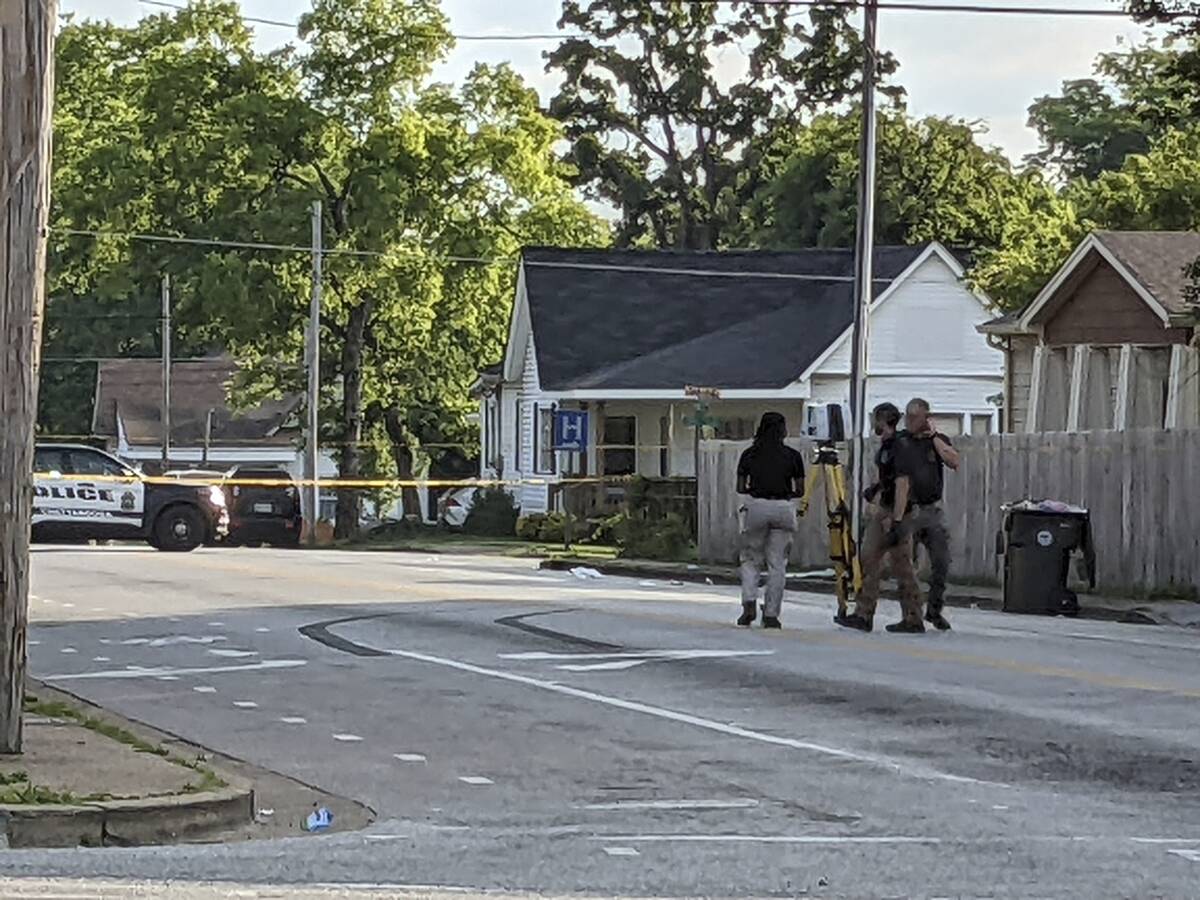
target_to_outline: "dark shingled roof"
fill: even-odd
[[[827,249],[696,253],[531,248],[523,252],[524,274],[543,390],[680,388],[692,384],[730,389],[781,388],[798,378],[853,321],[853,286],[848,279],[854,275],[851,250]],[[928,245],[877,248],[874,263],[874,291],[877,296],[921,255]],[[833,280],[797,280],[773,276],[799,274]]]
[[[236,363],[227,358],[176,361],[172,363],[171,441],[179,445],[198,445],[202,443],[208,410],[214,409],[211,437],[212,443],[289,443],[292,436],[278,432],[299,403],[299,396],[267,401],[243,413],[235,414],[229,409],[225,387],[237,371]],[[133,444],[155,443],[161,439],[161,363],[148,359],[113,359],[99,362],[93,431],[95,435],[115,438],[117,434],[116,416],[118,407],[128,441]]]
[[[1200,232],[1136,232],[1096,231],[1095,236],[1169,313],[1181,313],[1187,311],[1184,290],[1190,280],[1185,273],[1185,269],[1200,258]]]

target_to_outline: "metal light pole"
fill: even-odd
[[[858,204],[854,284],[855,310],[852,335],[851,388],[851,416],[853,432],[851,438],[852,492],[851,496],[852,532],[856,541],[861,537],[862,527],[864,472],[864,435],[867,425],[867,382],[869,363],[869,317],[873,291],[874,219],[876,168],[876,123],[875,104],[877,0],[865,0],[864,13],[862,87],[861,110],[862,116],[859,155]]]
[[[161,448],[163,471],[167,470],[169,464],[171,417],[171,320],[170,297],[170,277],[164,273],[161,283],[161,342],[162,364],[162,383]]]
[[[309,322],[306,347],[307,391],[307,422],[305,475],[309,497],[309,517],[308,542],[313,547],[317,542],[316,530],[320,511],[320,491],[317,482],[319,471],[319,390],[320,316],[322,281],[322,202],[317,200],[312,203],[311,221],[312,237],[312,279]]]

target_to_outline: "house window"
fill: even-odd
[[[535,470],[537,474],[553,474],[556,470],[556,456],[554,448],[554,421],[555,407],[536,407],[537,416],[536,423],[534,452],[536,461]]]
[[[744,417],[722,419],[715,427],[715,438],[721,440],[734,440],[739,441],[753,438],[757,424],[755,419]]]
[[[971,435],[987,435],[991,433],[991,429],[993,418],[991,414],[972,414],[971,419]]]
[[[637,421],[635,416],[615,416],[605,418],[601,451],[602,457],[602,470],[605,475],[633,475],[637,470]]]

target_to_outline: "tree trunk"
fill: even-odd
[[[394,410],[388,410],[384,418],[386,430],[393,449],[393,454],[397,470],[397,479],[410,482],[414,477],[414,455],[411,445],[411,437],[398,412]],[[420,517],[420,497],[416,487],[404,486],[401,492],[401,498],[405,518]]]
[[[0,484],[0,753],[21,753],[29,576],[29,535],[32,507],[33,434],[36,417],[37,371],[45,285],[46,230],[48,215],[55,0],[0,0],[0,342]]]
[[[341,478],[354,479],[362,477],[363,399],[362,367],[367,325],[373,309],[373,300],[365,298],[351,309],[342,350],[341,366],[343,377],[342,422],[343,445],[341,449],[339,472]],[[357,533],[361,516],[362,490],[353,488],[340,488],[337,495],[335,538],[351,538]]]

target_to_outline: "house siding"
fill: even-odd
[[[520,458],[520,476],[527,478],[535,478],[536,467],[534,430],[536,410],[542,398],[538,376],[534,341],[531,335],[526,343],[520,386],[518,393]],[[548,506],[548,489],[545,485],[523,484],[517,493],[522,513],[526,514],[546,512]]]
[[[1034,350],[1038,340],[1034,336],[1017,336],[1012,339],[1010,361],[1010,396],[1011,407],[1007,421],[1007,430],[1020,433],[1027,429],[1029,417],[1029,406],[1032,381]]]
[[[1044,339],[1047,344],[1157,344],[1186,343],[1189,337],[1186,329],[1167,329],[1159,317],[1109,263],[1105,261],[1097,265],[1078,285],[1071,294],[1044,323]]]

